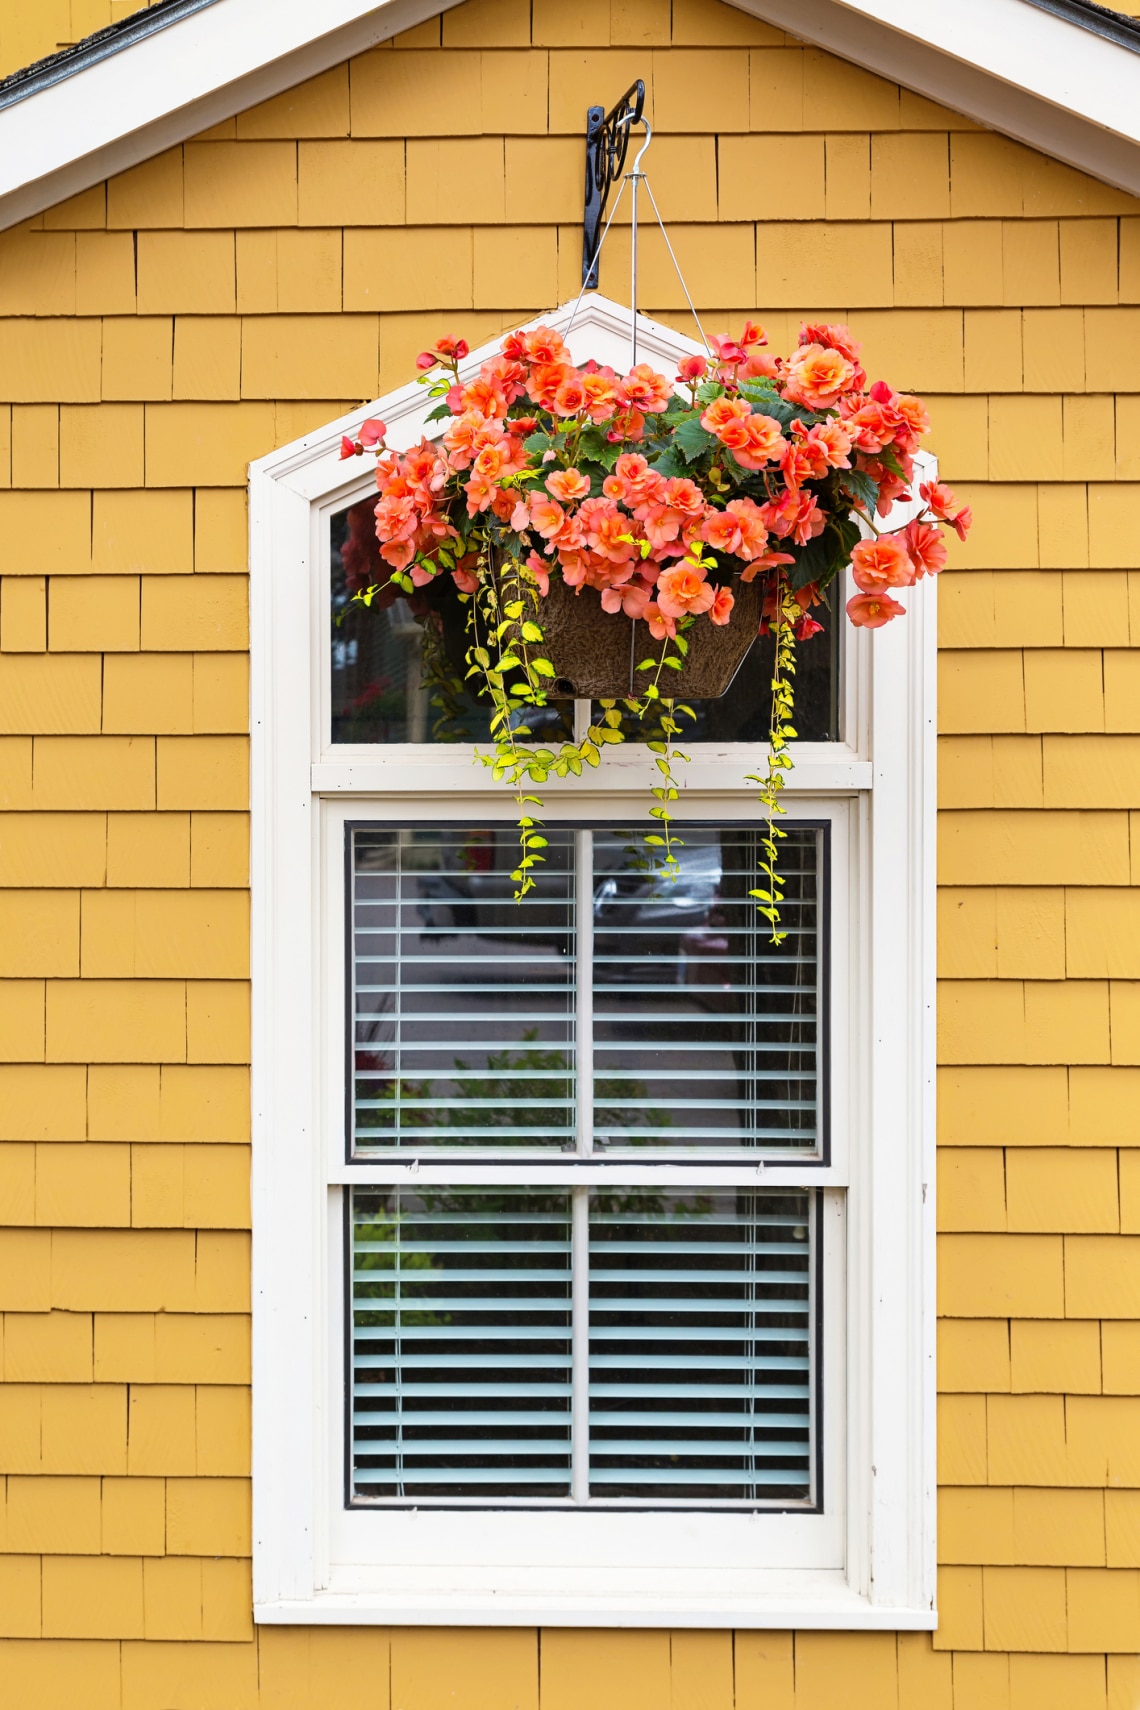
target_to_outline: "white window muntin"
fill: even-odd
[[[792,811],[847,813],[851,848],[845,895],[851,953],[843,982],[836,967],[831,990],[854,1014],[844,1122],[833,1083],[834,1146],[828,1166],[798,1164],[841,1210],[840,1277],[827,1296],[844,1323],[827,1344],[825,1434],[829,1487],[823,1515],[762,1515],[762,1532],[773,1553],[750,1554],[736,1514],[684,1515],[708,1543],[693,1551],[688,1530],[684,1570],[670,1581],[669,1552],[635,1543],[678,1516],[564,1513],[565,1530],[539,1583],[511,1569],[529,1556],[517,1512],[480,1531],[476,1553],[451,1549],[410,1511],[382,1516],[343,1509],[342,1184],[349,1168],[328,1150],[329,1008],[321,924],[329,919],[322,846],[329,802],[368,817],[382,791],[385,812],[418,819],[443,794],[451,811],[487,819],[497,809],[464,755],[438,748],[331,751],[327,731],[327,515],[368,488],[335,460],[340,435],[376,409],[410,423],[421,403],[408,389],[254,465],[250,487],[253,649],[255,1608],[259,1621],[464,1621],[909,1628],[933,1626],[933,805],[934,587],[923,588],[905,625],[845,638],[844,743],[801,746],[787,800]],[[630,818],[622,798],[644,789],[643,757],[629,744],[589,784],[549,788],[547,814]],[[707,820],[748,802],[738,791],[746,748],[700,753],[700,784],[687,790],[681,811]],[[628,335],[628,312],[598,300],[578,318],[583,340]],[[646,322],[661,353],[686,350],[689,341]],[[788,1166],[769,1164],[764,1182],[790,1181]],[[842,1546],[808,1543],[837,1527]],[[829,1360],[842,1346],[842,1373],[833,1379]],[[323,1193],[330,1215],[312,1220]],[[830,1501],[842,1481],[842,1508]]]

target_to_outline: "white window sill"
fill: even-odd
[[[260,1624],[371,1625],[455,1625],[742,1629],[934,1630],[938,1623],[936,1609],[874,1603],[850,1589],[841,1571],[766,1571],[749,1575],[683,1571],[657,1575],[658,1583],[633,1596],[628,1587],[598,1588],[596,1575],[591,1589],[535,1589],[533,1575],[521,1569],[493,1588],[466,1586],[457,1582],[444,1591],[438,1589],[438,1576],[401,1568],[381,1577],[368,1570],[368,1589],[353,1588],[354,1572],[344,1569],[335,1575],[340,1584],[311,1598],[255,1601],[254,1618]]]

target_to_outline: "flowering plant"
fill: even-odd
[[[830,585],[849,564],[857,590],[845,608],[853,624],[877,629],[905,610],[894,594],[946,564],[943,523],[965,538],[971,514],[938,482],[920,486],[923,509],[904,529],[883,533],[878,522],[909,490],[917,448],[930,423],[921,399],[868,380],[849,330],[838,325],[804,324],[797,348],[784,360],[768,352],[763,331],[749,321],[738,338],[712,336],[708,354],[685,357],[673,380],[641,362],[626,372],[572,361],[560,334],[546,327],[511,333],[473,379],[459,377],[467,343],[446,337],[417,359],[421,378],[438,402],[427,419],[445,423],[438,443],[426,438],[403,454],[386,446],[384,424],[370,420],[342,444],[342,456],[377,453],[375,525],[383,576],[354,595],[366,605],[450,579],[467,609],[466,675],[490,704],[494,752],[478,756],[517,792],[521,840],[516,896],[527,894],[544,846],[532,787],[598,764],[602,746],[623,740],[623,708],[647,723],[660,778],[653,790],[657,828],[647,839],[659,867],[676,870],[671,819],[680,718],[693,713],[669,692],[702,626],[741,623],[742,590],[763,579],[749,623],[776,638],[768,767],[759,782],[768,824],[756,900],[777,938],[782,891],[777,868],[779,793],[791,760],[795,644],[817,634]],[[620,623],[643,622],[650,638],[629,697],[605,699],[585,738],[552,748],[532,742],[526,716],[546,704],[558,674],[545,641],[544,604],[558,582]]]

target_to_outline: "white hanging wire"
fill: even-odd
[[[585,280],[588,280],[599,260],[604,242],[618,210],[626,184],[626,177],[623,176],[617,197],[588,268],[584,269],[585,277],[582,287],[571,314],[564,337],[568,337],[579,309],[586,293],[587,287]]]
[[[694,305],[686,282],[670,241],[668,233],[657,206],[648,177],[645,176],[645,186],[667,249],[702,341],[708,354],[712,355],[708,340]]]
[[[599,260],[605,240],[616,215],[627,181],[631,184],[632,217],[631,222],[631,368],[637,364],[638,274],[639,231],[637,203],[639,183],[643,182],[669,255],[705,350],[711,356],[711,349],[657,204],[647,174],[640,170],[642,160],[652,140],[652,131],[648,121],[642,116],[645,138],[630,170],[623,175],[617,197],[585,274],[588,280]],[[585,282],[574,305],[564,336],[568,338],[587,289]],[[631,114],[624,123],[631,124],[633,119]]]

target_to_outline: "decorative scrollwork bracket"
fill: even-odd
[[[601,106],[590,107],[587,115],[583,258],[582,277],[583,289],[597,289],[599,279],[597,251],[609,190],[624,168],[631,130],[642,118],[645,89],[643,80],[637,80],[623,95],[607,115]]]

